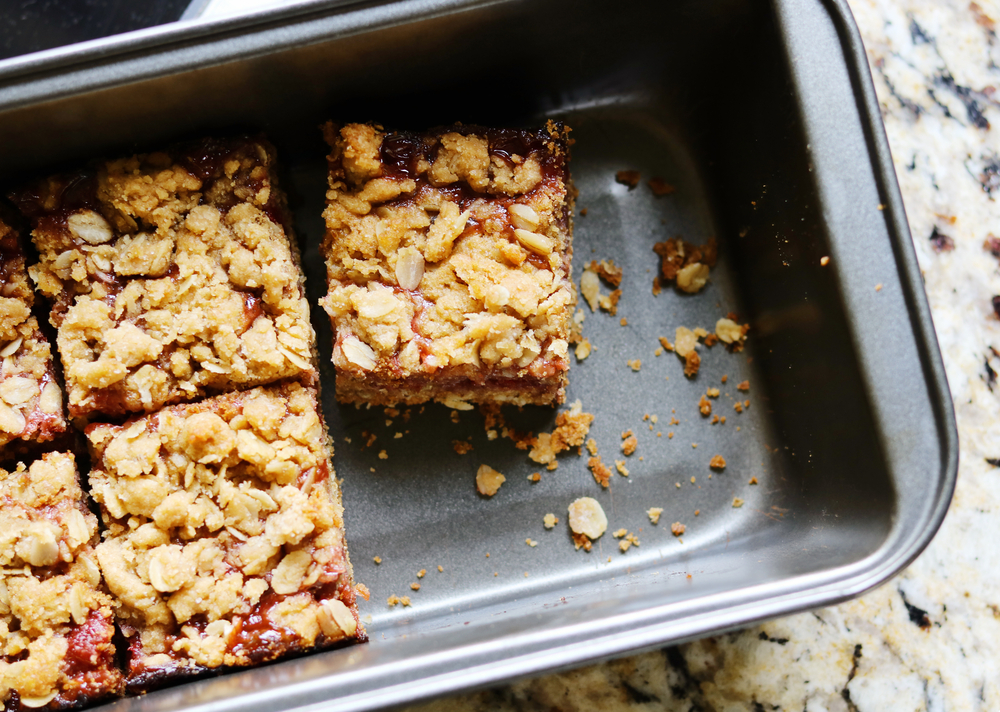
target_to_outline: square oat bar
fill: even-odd
[[[70,416],[84,420],[95,414],[112,416],[158,409],[162,406],[290,377],[315,378],[313,336],[296,246],[286,217],[285,200],[275,181],[275,149],[263,139],[207,140],[156,153],[97,163],[94,169],[55,177],[11,197],[33,224],[33,239],[42,260],[30,269],[39,289],[56,302],[51,316],[67,380]]]
[[[172,680],[227,666],[247,666],[291,653],[365,637],[358,620],[350,564],[344,539],[340,493],[330,461],[328,441],[313,389],[292,383],[220,396],[189,405],[174,406],[120,425],[93,424],[86,430],[94,464],[90,477],[91,493],[100,505],[107,531],[96,553],[109,588],[120,602],[119,623],[129,642],[126,681],[128,691],[144,691]]]
[[[465,409],[469,402],[549,405],[564,402],[569,361],[567,352],[574,293],[570,272],[572,249],[571,208],[574,193],[567,172],[567,128],[550,121],[545,128],[531,131],[458,126],[422,134],[389,132],[374,124],[325,125],[324,134],[331,147],[323,252],[327,263],[329,294],[320,302],[330,316],[335,334],[333,361],[337,368],[337,398],[344,402],[390,405],[434,400]]]
[[[61,390],[56,380],[50,345],[31,312],[34,296],[28,281],[24,258],[16,231],[0,220],[0,462],[8,461],[41,442],[49,441],[66,430]]]
[[[72,454],[49,453],[26,468],[22,463],[12,473],[0,469],[0,699],[7,711],[44,708],[52,710],[76,707],[119,692],[123,676],[114,664],[114,622],[111,597],[104,590],[94,550],[97,539],[97,519],[84,504]]]

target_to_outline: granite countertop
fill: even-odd
[[[837,712],[883,710],[1000,710],[1000,488],[1000,429],[994,425],[998,407],[1000,356],[1000,286],[1000,224],[1000,93],[1000,44],[995,23],[1000,23],[1000,1],[988,0],[848,0],[864,40],[956,408],[961,450],[957,490],[944,524],[926,551],[905,571],[875,591],[853,602],[775,621],[739,632],[474,694],[446,699],[411,709],[415,712],[545,711],[735,711],[791,710]]]

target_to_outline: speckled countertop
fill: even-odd
[[[733,634],[412,708],[421,712],[523,711],[527,712],[697,710],[719,712],[791,710],[835,712],[885,710],[1000,710],[1000,483],[1000,468],[987,460],[1000,457],[1000,427],[995,426],[1000,396],[1000,318],[1000,296],[1000,239],[990,251],[991,233],[1000,236],[1000,41],[997,36],[1000,2],[991,0],[849,0],[864,39],[956,407],[962,460],[955,497],[939,534],[913,565],[881,588],[851,603],[775,621]]]

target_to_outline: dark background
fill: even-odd
[[[171,22],[180,18],[191,0],[0,0],[0,60],[32,52]]]

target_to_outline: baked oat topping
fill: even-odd
[[[275,182],[275,149],[264,140],[245,138],[213,140],[97,164],[94,169],[54,177],[12,196],[31,223],[41,262],[29,270],[39,289],[56,303],[50,318],[58,330],[58,347],[65,368],[71,416],[85,419],[96,413],[111,415],[155,410],[167,404],[193,400],[215,392],[262,384],[290,377],[314,378],[313,335],[295,246],[287,222],[284,197]]]
[[[33,294],[29,284],[22,251],[17,233],[0,219],[0,461],[10,460],[39,442],[47,442],[66,430],[61,391],[56,379],[50,345],[31,312]]]
[[[129,642],[128,683],[134,686],[223,666],[241,666],[272,659],[287,653],[362,637],[344,539],[339,487],[330,464],[330,450],[313,389],[293,383],[220,396],[189,405],[175,406],[119,425],[93,424],[86,431],[94,465],[90,477],[92,495],[100,505],[106,531],[96,554],[109,588],[119,601],[118,620]]]
[[[49,453],[27,467],[20,463],[13,472],[0,471],[0,691],[5,710],[45,707],[59,709],[82,705],[120,691],[121,675],[114,665],[112,598],[105,592],[93,547],[97,542],[97,519],[85,506],[72,454]]]
[[[564,400],[574,290],[569,278],[571,247],[570,211],[572,200],[566,167],[567,130],[552,122],[540,131],[485,129],[461,125],[421,135],[388,132],[370,124],[326,125],[323,131],[332,149],[323,251],[327,260],[329,292],[321,301],[334,326],[338,398],[344,402],[415,403],[452,397],[466,401],[550,404]]]

